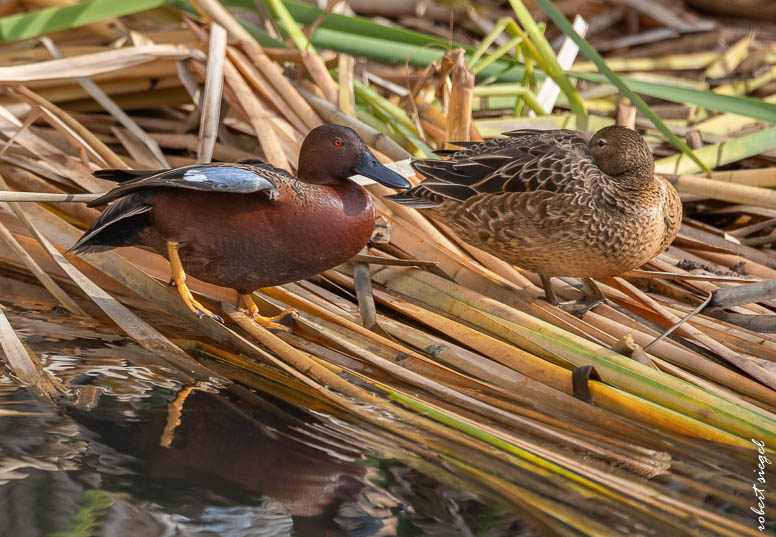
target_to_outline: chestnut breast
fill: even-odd
[[[276,185],[280,195],[271,201],[266,193],[236,194],[161,189],[150,198],[154,231],[143,238],[143,243],[166,255],[166,241],[180,242],[180,255],[184,269],[192,276],[207,282],[247,292],[261,287],[277,285],[307,278],[344,262],[354,256],[369,241],[374,225],[374,206],[372,200],[362,187],[347,180],[334,185],[283,182]]]

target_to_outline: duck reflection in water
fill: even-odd
[[[365,469],[359,449],[328,438],[325,432],[310,436],[310,416],[282,403],[274,404],[265,399],[262,407],[228,395],[194,391],[184,402],[180,425],[175,428],[169,448],[159,445],[168,424],[168,406],[160,405],[138,411],[140,420],[116,422],[117,409],[112,407],[114,398],[103,398],[100,408],[88,413],[77,412],[73,417],[98,437],[97,447],[103,444],[122,454],[131,456],[134,475],[118,475],[115,485],[141,500],[150,500],[186,517],[198,517],[204,505],[213,505],[213,495],[220,496],[235,514],[235,501],[243,506],[269,501],[278,516],[274,523],[280,526],[288,523],[290,512],[294,536],[334,536],[342,535],[334,518],[344,502],[354,499],[364,485]],[[105,460],[115,460],[115,454],[106,454]],[[271,520],[257,521],[251,523],[274,524]],[[287,535],[270,531],[261,535]],[[103,488],[114,488],[111,484],[103,483]],[[220,534],[217,526],[210,528]]]

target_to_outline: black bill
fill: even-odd
[[[372,179],[381,184],[392,188],[401,189],[407,189],[412,186],[405,178],[381,164],[371,152],[365,148],[363,152],[363,157],[359,165],[354,168],[354,172]]]

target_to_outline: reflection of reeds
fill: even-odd
[[[607,534],[594,515],[616,509],[630,526],[645,518],[675,532],[686,527],[686,513],[708,533],[733,536],[757,534],[742,519],[669,495],[680,484],[693,493],[729,498],[742,482],[709,483],[694,476],[720,457],[729,466],[751,437],[776,444],[774,301],[769,297],[696,316],[643,353],[643,348],[717,289],[734,289],[756,279],[776,279],[772,251],[776,204],[773,174],[761,159],[748,161],[758,168],[715,172],[708,176],[688,174],[766,154],[776,146],[771,127],[736,133],[776,117],[773,103],[738,97],[765,82],[771,71],[748,77],[749,84],[709,88],[707,81],[689,80],[689,88],[670,85],[691,68],[718,77],[734,75],[755,39],[749,36],[726,51],[612,61],[615,72],[676,70],[676,76],[647,81],[589,72],[604,65],[584,40],[578,46],[594,63],[577,63],[572,76],[562,70],[540,26],[518,0],[511,3],[517,17],[497,20],[480,47],[455,46],[447,52],[445,40],[337,14],[325,18],[311,6],[271,1],[271,12],[297,49],[264,49],[254,37],[265,38],[260,29],[240,23],[216,0],[197,0],[197,11],[208,23],[180,19],[176,11],[149,20],[136,46],[109,48],[104,20],[124,12],[101,11],[93,26],[68,32],[66,42],[1,52],[0,171],[14,190],[33,193],[41,203],[13,207],[18,218],[0,214],[0,263],[17,267],[20,260],[74,315],[98,306],[137,343],[150,350],[183,382],[224,377],[272,386],[387,435],[412,464],[454,480],[466,477],[554,535],[574,528],[583,534]],[[112,186],[90,175],[98,167],[155,167],[259,156],[293,172],[300,142],[308,130],[326,120],[356,128],[379,158],[406,166],[406,158],[508,130],[551,126],[596,129],[611,122],[617,107],[624,112],[637,105],[644,116],[627,119],[646,130],[659,158],[656,165],[687,197],[688,219],[676,243],[644,268],[600,283],[613,304],[599,306],[579,319],[538,299],[537,278],[466,244],[421,213],[375,198],[379,213],[390,225],[390,233],[369,248],[368,255],[388,260],[436,262],[413,266],[341,266],[313,280],[256,293],[265,310],[295,307],[301,314],[296,334],[271,334],[230,309],[230,324],[198,320],[167,286],[167,263],[140,248],[65,259],[59,252],[72,244],[97,213],[66,201],[69,194],[88,196]],[[0,311],[0,342],[10,365],[24,383],[46,381]],[[179,346],[173,335],[142,320],[131,310],[137,306],[183,319],[211,343]],[[353,293],[362,295],[370,273],[374,291],[374,331],[363,327]],[[596,369],[588,383],[593,406],[572,397],[572,370],[588,364]],[[211,307],[234,302],[233,291],[194,281],[191,288]],[[703,145],[690,157],[660,142],[696,129]],[[548,75],[563,90],[556,106],[544,107],[536,89]],[[0,19],[0,38],[35,37],[35,25],[12,35],[8,19]],[[574,281],[555,282],[557,295],[570,300],[581,296]],[[680,105],[649,109],[630,89]],[[379,61],[422,65],[423,70],[380,72]],[[69,297],[56,282],[67,276],[84,293]],[[569,493],[595,501],[594,512],[586,502],[562,504],[556,500]],[[577,91],[574,76],[608,84]],[[688,436],[724,443],[709,450],[690,443]],[[22,200],[23,194],[4,193],[0,201]],[[297,25],[319,25],[309,38]],[[692,451],[698,462],[675,463]],[[50,59],[54,44],[66,59]],[[373,184],[369,191],[379,196],[388,190]],[[207,368],[193,359],[204,351]],[[333,62],[325,49],[343,52]],[[618,86],[631,103],[619,103]],[[664,481],[642,481],[662,473]]]

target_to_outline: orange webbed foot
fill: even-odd
[[[292,331],[294,317],[298,315],[296,311],[292,309],[285,310],[279,314],[271,317],[262,316],[257,306],[249,294],[239,294],[238,306],[245,311],[252,319],[256,323],[270,330],[276,330],[288,332]]]

